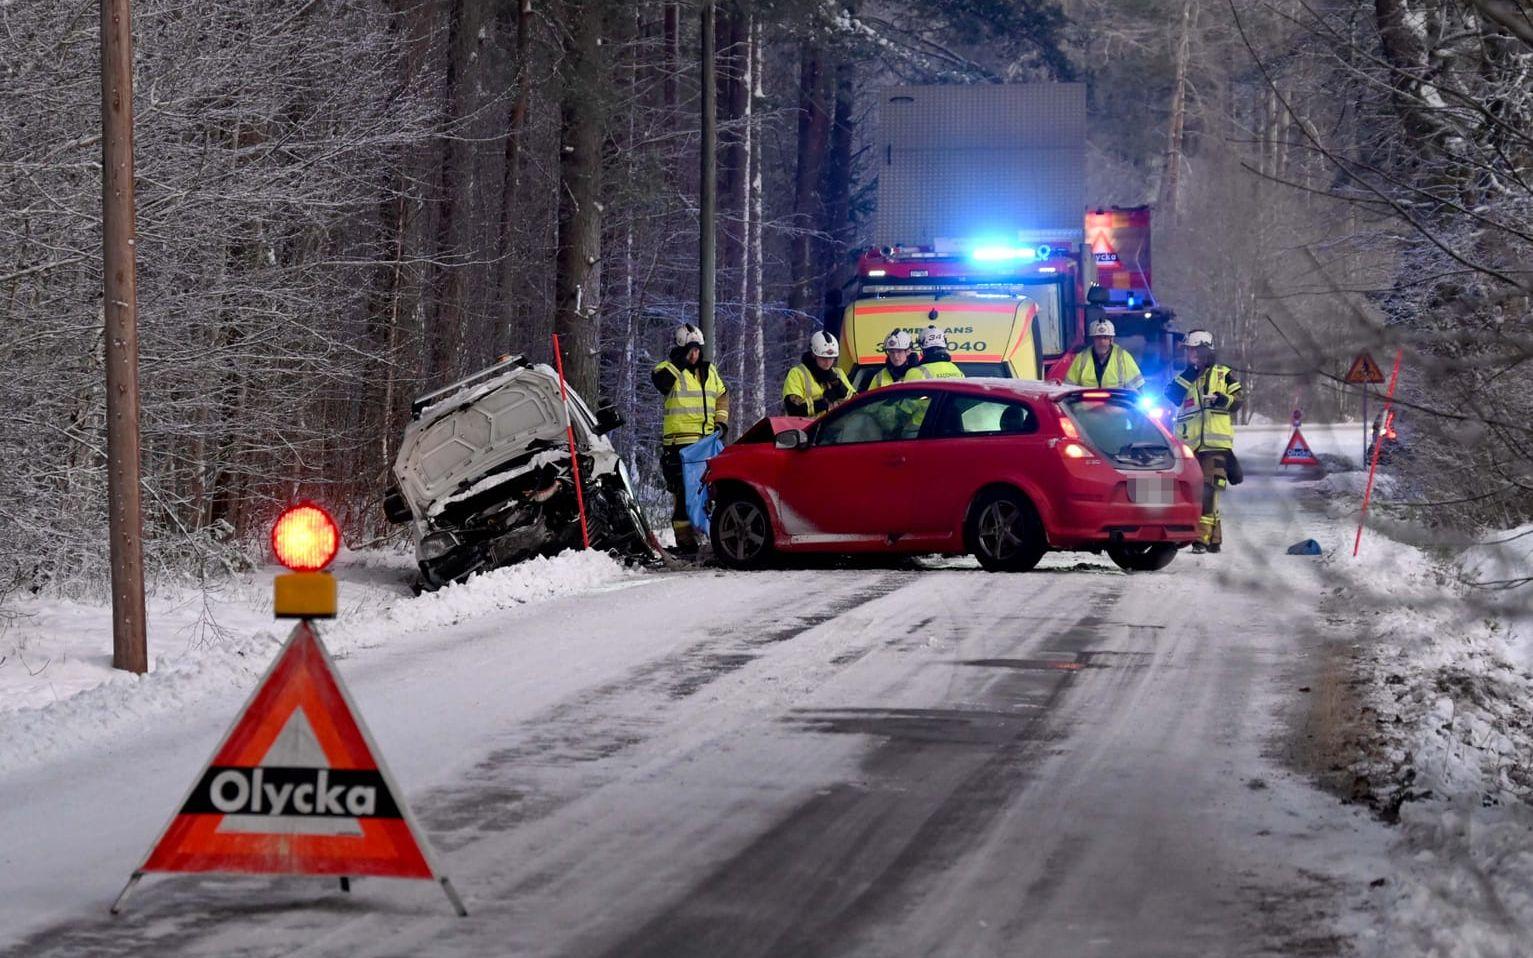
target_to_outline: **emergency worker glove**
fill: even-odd
[[[727,441],[729,429],[728,423],[718,423],[716,426],[716,431],[720,439]]]
[[[1207,404],[1209,408],[1216,409],[1224,409],[1228,407],[1231,401],[1229,396],[1224,394],[1216,394],[1209,399]]]
[[[848,393],[847,388],[838,378],[824,388],[824,395],[833,402],[839,401],[847,397]]]

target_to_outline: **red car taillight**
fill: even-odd
[[[1059,446],[1060,451],[1066,458],[1075,459],[1081,459],[1086,458],[1092,454],[1079,442],[1069,441]]]

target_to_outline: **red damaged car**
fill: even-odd
[[[1134,393],[1002,379],[942,379],[892,385],[858,397],[817,419],[764,419],[710,462],[705,477],[712,501],[711,536],[715,558],[728,568],[760,568],[781,552],[971,553],[990,571],[1029,571],[1048,550],[1105,551],[1121,568],[1138,571],[1160,570],[1197,537],[1202,477],[1193,453],[1137,408]]]

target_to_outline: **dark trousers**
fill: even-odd
[[[673,498],[672,526],[675,534],[676,550],[681,553],[696,553],[699,546],[695,531],[686,509],[685,487],[680,453],[683,445],[663,446],[660,461],[663,479],[667,490]]]

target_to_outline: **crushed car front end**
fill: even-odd
[[[412,524],[423,589],[433,589],[479,572],[582,546],[580,512],[565,423],[565,405],[554,370],[513,357],[416,401],[395,462],[396,484],[384,506],[390,520]],[[568,400],[569,425],[574,434],[591,546],[634,561],[656,561],[652,536],[638,507],[621,458],[604,434],[622,423],[609,409],[594,416],[573,391]]]

